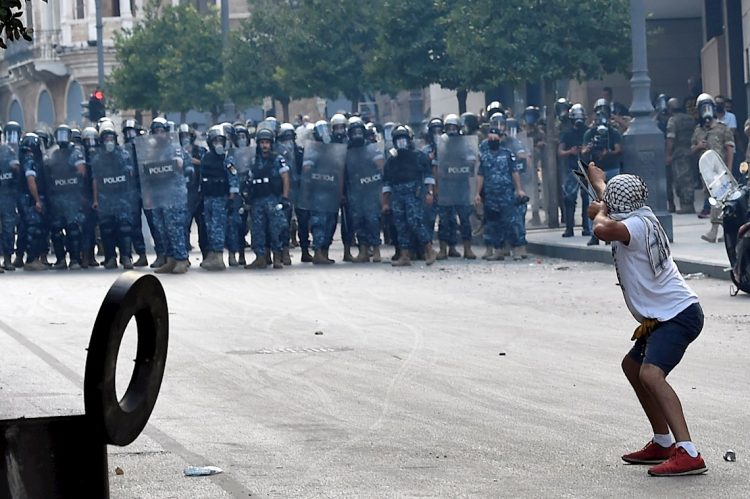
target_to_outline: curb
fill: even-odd
[[[583,248],[560,245],[541,243],[535,243],[528,241],[527,246],[528,252],[538,255],[575,261],[602,263],[613,265],[613,260],[609,249]],[[726,266],[676,257],[673,258],[681,273],[685,274],[702,273],[708,277],[729,281],[730,277],[729,273],[724,271],[728,264]]]

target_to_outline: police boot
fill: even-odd
[[[282,249],[282,261],[283,265],[287,266],[291,266],[292,262],[290,252],[290,247],[286,247]]]
[[[438,260],[444,260],[448,258],[447,248],[447,243],[440,240],[439,244],[439,248],[440,248],[436,258]]]
[[[328,263],[331,264],[335,263],[335,260],[330,258],[329,255],[329,247],[322,248],[323,254]]]
[[[256,255],[255,259],[252,263],[245,266],[246,269],[264,269],[268,266],[266,255]]]
[[[52,267],[53,270],[63,270],[67,269],[67,265],[64,255],[62,258],[58,258],[54,265]]]
[[[701,239],[710,243],[716,243],[719,224],[716,224],[712,223],[711,228],[706,234],[702,235],[701,234]]]
[[[486,248],[484,255],[481,258],[484,260],[489,260],[493,255],[494,251],[493,247],[488,245]]]
[[[164,255],[158,255],[157,253],[157,257],[156,259],[150,266],[150,268],[159,268],[165,265],[166,261]]]
[[[48,260],[48,256],[46,253],[42,253],[40,256],[39,261],[43,264],[48,267],[51,267],[51,265]]]
[[[16,268],[20,268],[24,267],[23,257],[21,254],[17,254],[13,262],[13,267]]]
[[[379,263],[382,261],[380,251],[380,247],[378,246],[373,246],[372,249],[372,262],[375,263]]]
[[[316,249],[313,256],[312,263],[318,265],[316,264],[320,264],[327,265],[332,263],[326,258],[323,249]]]
[[[400,255],[401,251],[399,248],[395,248],[395,252],[390,259],[392,263],[400,259]]]
[[[511,247],[509,243],[505,243],[502,249],[501,254],[505,257],[510,257],[511,255]]]
[[[87,254],[85,258],[86,260],[87,266],[92,267],[96,267],[100,266],[99,262],[97,261],[95,256],[93,247],[87,250]]]
[[[11,255],[7,254],[5,255],[4,256],[4,262],[3,266],[4,270],[11,271],[15,271],[15,267],[12,262],[12,258]]]
[[[125,256],[120,258],[120,263],[123,267],[123,268],[127,270],[131,270],[134,269],[134,265],[131,257],[127,256]],[[71,265],[71,270],[72,268],[72,263]]]
[[[139,255],[138,259],[134,262],[134,266],[137,267],[144,267],[148,265],[147,257],[145,253]]]
[[[355,263],[365,263],[369,262],[370,258],[368,253],[368,249],[367,245],[361,244],[360,243],[358,255],[352,260]]]
[[[169,273],[173,271],[176,265],[176,260],[172,257],[166,257],[164,265],[155,270],[155,273]]]
[[[343,261],[346,262],[353,262],[353,258],[351,252],[351,246],[349,245],[344,245],[344,252]]]
[[[461,255],[457,250],[454,245],[450,245],[448,251],[448,257],[457,258],[461,257]]]
[[[246,264],[246,258],[245,254],[244,249],[239,252],[238,266],[239,265],[244,267]]]
[[[238,261],[237,261],[235,253],[230,251],[228,255],[228,264],[230,267],[234,267],[239,265]]]
[[[36,259],[31,262],[27,262],[27,263],[23,265],[23,271],[41,271],[48,270],[48,266],[42,263],[39,259]]]
[[[272,258],[272,254],[271,249],[270,247],[266,247],[266,251],[265,255],[266,259],[266,263],[267,265],[271,265],[273,263]]]
[[[306,248],[301,250],[301,262],[306,263],[312,263],[313,261],[313,256],[310,254],[309,249]]]
[[[4,268],[0,266],[0,274],[5,272]]]
[[[115,269],[118,267],[116,260],[114,257],[112,257],[104,261],[103,267],[108,270]]]
[[[187,260],[178,260],[180,261],[176,261],[175,265],[171,273],[176,274],[183,274],[187,272],[189,267],[189,261]]]
[[[225,270],[226,266],[223,260],[223,252],[209,252],[208,258],[205,261],[203,267],[205,270],[212,271],[218,271]]]
[[[293,248],[299,247],[299,243],[297,237],[298,227],[298,223],[297,219],[292,219],[292,221],[290,225],[290,232],[291,234],[290,243]]]
[[[278,251],[274,251],[273,254],[273,268],[276,269],[282,269],[284,266],[282,252]]]
[[[471,246],[471,242],[466,240],[463,244],[464,248],[464,253],[463,257],[466,259],[473,260],[477,258],[475,254],[473,252]]]
[[[424,260],[427,266],[432,265],[435,261],[437,255],[433,248],[431,243],[427,243],[424,248]]]
[[[491,255],[487,257],[487,261],[503,261],[505,258],[504,253],[502,249],[495,249],[492,255]]]
[[[405,249],[400,250],[399,258],[391,263],[393,267],[400,267],[411,266],[411,262],[409,250]]]
[[[521,246],[520,246],[513,249],[513,260],[517,261],[528,258],[528,256],[527,249],[525,245]]]

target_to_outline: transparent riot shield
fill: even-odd
[[[454,136],[442,135],[438,142],[438,205],[443,206],[452,206],[456,205],[469,206],[473,204],[478,158],[478,139],[476,135],[460,136]]]
[[[359,213],[366,213],[379,212],[381,208],[381,197],[383,178],[383,169],[385,158],[378,144],[369,144],[363,147],[352,148],[347,151],[346,164],[347,188],[347,203]]]
[[[46,193],[51,213],[63,216],[68,219],[72,219],[81,208],[83,189],[83,177],[78,175],[75,165],[71,164],[70,158],[73,148],[54,148],[48,152],[45,162]]]
[[[173,137],[169,134],[165,136],[150,135],[137,137],[134,141],[144,209],[167,208],[187,204],[187,190],[183,170],[183,161],[181,149],[175,145]]]
[[[332,213],[336,213],[339,208],[342,196],[344,172],[347,152],[346,144],[331,143],[327,144],[320,142],[308,142],[305,147],[302,168],[300,176],[300,188],[297,203],[300,208],[310,210]]]
[[[115,153],[107,153],[100,146],[91,158],[91,166],[96,185],[98,196],[98,212],[103,215],[114,215],[120,212],[122,208],[126,204],[134,189],[134,178],[124,167]]]
[[[296,204],[299,195],[300,175],[298,166],[296,163],[296,147],[294,141],[288,144],[280,142],[276,142],[274,147],[275,151],[281,155],[285,160],[289,169],[289,177],[290,181],[289,198],[292,203]]]
[[[718,154],[712,150],[708,150],[701,155],[699,162],[699,167],[702,178],[712,198],[720,202],[724,202],[730,194],[738,189],[738,184],[724,162]]]
[[[237,171],[237,177],[240,183],[244,182],[254,162],[256,154],[256,147],[244,147],[240,148],[235,148],[230,151],[234,166]]]

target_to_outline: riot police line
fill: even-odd
[[[290,248],[299,246],[301,262],[330,266],[329,250],[338,226],[344,247],[344,262],[380,262],[383,239],[397,249],[389,262],[394,266],[410,266],[413,259],[422,259],[428,264],[450,257],[476,258],[471,246],[472,237],[484,230],[485,260],[525,259],[525,216],[528,199],[522,185],[524,145],[508,131],[503,111],[499,109],[481,132],[478,118],[471,113],[430,119],[417,139],[409,126],[389,123],[379,127],[356,116],[334,115],[329,122],[324,120],[297,127],[269,118],[260,123],[217,124],[207,129],[204,145],[193,128],[155,117],[146,132],[133,120],[125,120],[119,134],[109,118],[82,130],[60,125],[53,132],[44,126],[25,133],[15,121],[6,124],[0,149],[0,194],[3,260],[1,270],[71,270],[101,266],[108,269],[152,266],[158,274],[188,272],[191,229],[197,227],[203,269],[213,271],[239,265],[249,269],[281,268],[292,263]],[[149,263],[142,219],[146,220],[157,258]],[[249,264],[244,257],[248,232],[255,259]],[[438,222],[439,251],[433,250],[434,223]],[[455,248],[461,239],[463,254]],[[49,262],[50,247],[56,261]]]

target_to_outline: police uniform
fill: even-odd
[[[562,188],[566,232],[572,233],[574,227],[575,209],[579,190],[581,190],[573,172],[578,166],[579,155],[572,155],[561,158],[564,166],[564,172]],[[586,129],[577,129],[573,127],[561,135],[560,142],[565,150],[575,146],[582,147],[584,143],[584,136]],[[582,235],[591,235],[591,222],[587,215],[588,206],[590,201],[588,195],[585,191],[581,191],[582,207]]]
[[[283,248],[284,238],[288,233],[287,219],[284,213],[283,186],[283,174],[290,170],[283,157],[277,153],[271,151],[266,158],[258,151],[245,180],[245,190],[249,196],[249,203],[251,207],[251,246],[258,258],[266,256],[266,248],[270,247],[273,252],[281,252]]]
[[[24,250],[27,256],[27,263],[36,262],[48,248],[47,232],[43,215],[35,209],[35,201],[30,192],[27,179],[31,176],[35,178],[38,193],[43,211],[45,208],[43,159],[41,154],[34,154],[27,151],[21,153],[20,158],[22,174],[18,176],[19,188],[19,199],[18,204],[25,234],[25,244],[18,244],[18,255],[22,256]],[[22,233],[19,229],[19,238]]]
[[[18,154],[6,144],[0,145],[0,224],[2,227],[2,235],[0,239],[2,246],[2,253],[5,258],[4,265],[7,271],[14,269],[10,263],[11,256],[14,252],[15,248],[15,231],[18,224],[18,213],[16,207],[17,199],[16,201],[17,188],[20,164],[18,158]]]
[[[484,231],[485,245],[500,250],[506,243],[514,247],[524,246],[526,242],[522,235],[517,231],[519,212],[515,204],[515,190],[512,174],[520,171],[520,167],[511,149],[501,147],[497,152],[486,150],[480,154],[480,163],[478,175],[483,177]]]
[[[235,197],[239,192],[239,183],[236,170],[232,164],[228,165],[224,154],[220,155],[208,150],[202,157],[200,169],[200,188],[203,204],[203,217],[206,225],[207,241],[207,252],[222,253],[225,248],[228,211],[228,200],[229,196]]]
[[[53,150],[47,164],[47,182],[48,209],[47,214],[50,226],[52,243],[57,260],[57,266],[65,267],[65,252],[69,252],[71,265],[80,263],[82,234],[85,218],[83,207],[83,203],[86,198],[85,173],[85,160],[80,149],[71,144],[70,146]]]
[[[435,183],[429,158],[422,152],[409,149],[400,151],[394,156],[390,156],[385,163],[383,192],[392,195],[390,204],[398,239],[398,250],[409,250],[409,242],[414,238],[421,247],[431,243],[432,238],[424,224],[424,185],[434,185]]]

